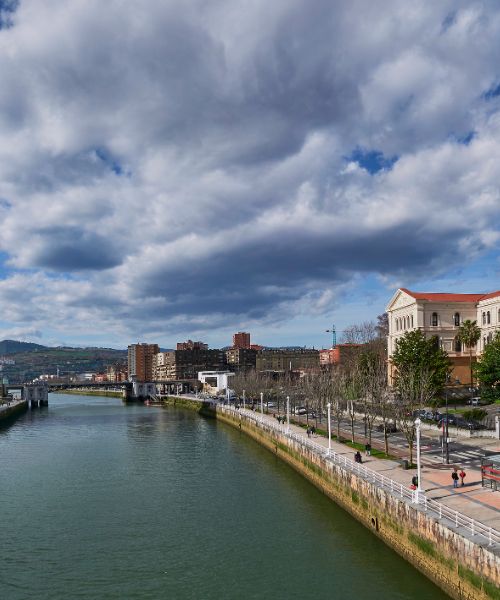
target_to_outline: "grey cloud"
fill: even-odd
[[[401,2],[388,0],[384,11],[368,0],[349,2],[283,0],[254,2],[152,1],[147,6],[116,1],[73,0],[63,12],[57,0],[48,0],[46,8],[27,0],[17,9],[15,26],[0,33],[0,133],[0,198],[9,198],[0,242],[14,268],[31,269],[42,278],[33,280],[34,300],[23,310],[15,306],[19,286],[7,279],[0,300],[12,304],[12,320],[33,317],[39,304],[50,315],[48,271],[65,282],[75,275],[79,284],[59,292],[56,307],[63,325],[75,314],[112,330],[177,328],[191,321],[201,328],[229,320],[265,321],[273,313],[286,320],[316,290],[338,289],[360,273],[399,277],[440,272],[450,260],[466,260],[471,252],[491,248],[500,230],[495,192],[499,187],[497,171],[489,162],[499,153],[498,106],[493,98],[486,102],[485,90],[495,90],[498,74],[494,57],[500,50],[499,10],[492,4],[477,2],[414,3],[410,19]],[[399,157],[391,171],[371,175],[357,166],[351,152],[356,148],[379,151],[384,157]],[[468,144],[450,144],[450,139],[474,130]],[[20,230],[28,244],[17,244]]]
[[[33,259],[34,265],[38,267],[68,272],[86,270],[99,270],[111,268],[120,264],[122,259],[119,251],[114,247],[110,238],[99,234],[82,230],[75,227],[54,226],[54,227],[35,230],[34,233],[43,236],[43,243]]]

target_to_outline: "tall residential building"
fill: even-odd
[[[257,351],[250,348],[231,348],[226,351],[226,356],[227,366],[233,371],[239,373],[254,370],[256,366],[256,361]]]
[[[256,371],[297,371],[318,369],[320,364],[319,354],[319,350],[300,348],[284,348],[280,349],[265,349],[257,352],[256,359]]]
[[[393,375],[390,359],[396,348],[397,340],[408,331],[419,329],[429,338],[435,336],[439,344],[448,354],[452,363],[452,379],[463,384],[470,384],[469,351],[458,339],[458,331],[461,324],[466,320],[476,321],[481,331],[481,337],[477,345],[472,350],[473,359],[477,358],[492,339],[495,332],[500,330],[500,291],[484,294],[424,293],[411,291],[405,288],[401,288],[396,291],[387,308],[389,323],[388,348],[389,368],[389,378]]]
[[[177,343],[176,348],[178,350],[208,350],[208,344],[206,344],[200,341],[196,341],[188,340],[184,342]]]
[[[156,344],[137,343],[128,346],[128,371],[129,379],[135,378],[138,382],[149,382],[154,380],[153,373],[153,365],[154,357],[159,351],[159,346]]]
[[[238,332],[233,335],[233,343],[232,347],[242,349],[249,349],[251,346],[250,337],[250,333],[244,332]]]
[[[224,370],[226,366],[225,354],[222,350],[194,349],[181,349],[171,351],[158,353],[155,358],[154,377],[155,381],[176,381],[190,379],[197,379],[199,371],[211,371]]]

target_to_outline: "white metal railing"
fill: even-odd
[[[427,513],[448,524],[473,536],[481,536],[491,547],[495,544],[500,544],[500,532],[495,529],[458,512],[435,500],[428,498],[421,492],[417,493],[401,484],[348,458],[343,454],[339,454],[309,439],[287,430],[287,424],[280,425],[275,424],[263,415],[232,407],[227,405],[218,404],[222,411],[237,415],[243,416],[247,419],[254,422],[264,429],[284,435],[314,452],[375,485],[385,489],[405,501],[421,507]]]

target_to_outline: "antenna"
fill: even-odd
[[[336,347],[336,329],[334,324],[333,323],[331,329],[325,331],[328,333],[331,333],[332,335],[332,349]]]

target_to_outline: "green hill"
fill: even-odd
[[[23,342],[12,340],[4,340],[0,342],[0,355],[4,355],[17,353],[22,352],[32,352],[47,349],[47,347],[42,345],[37,344],[28,342]]]

